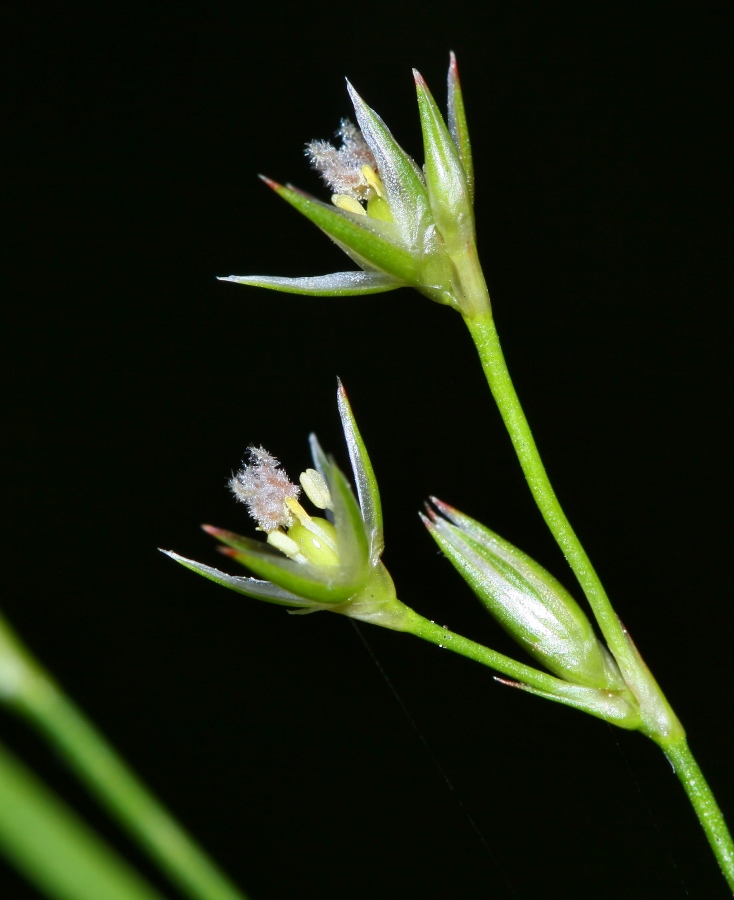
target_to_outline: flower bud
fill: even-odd
[[[433,538],[495,619],[524,649],[541,662],[553,673],[571,683],[611,691],[623,690],[625,685],[613,658],[596,636],[589,619],[571,596],[554,577],[528,556],[481,524],[433,497],[432,502],[442,515],[429,508],[429,518],[422,517]]]

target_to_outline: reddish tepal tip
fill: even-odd
[[[204,531],[215,538],[222,534],[223,530],[214,526],[206,524],[202,524],[201,527]]]
[[[416,86],[427,90],[427,84],[423,77],[417,69],[412,69]]]
[[[427,501],[423,504],[427,515],[431,522],[431,523],[435,523],[438,521],[438,517],[434,509],[430,506]]]
[[[432,520],[431,511],[428,507],[425,507],[431,519],[422,512],[418,513],[421,520],[425,527],[430,531],[434,528],[434,524]]]
[[[459,77],[458,68],[456,57],[453,51],[450,51],[450,64],[449,71],[451,76],[458,81]]]
[[[523,683],[501,678],[497,676],[493,676],[495,681],[507,686],[523,690],[527,690],[527,686]]]
[[[233,548],[228,547],[224,546],[220,546],[216,548],[218,552],[228,557],[233,558],[237,558],[239,552]]]
[[[282,188],[282,185],[275,181],[262,174],[259,174],[258,177],[269,187],[273,190],[277,191]]]
[[[441,512],[447,515],[455,511],[455,508],[444,502],[432,495],[429,499],[432,504]]]

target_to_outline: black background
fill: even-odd
[[[347,465],[335,405],[335,376],[344,380],[380,480],[386,516],[387,563],[403,600],[427,616],[505,652],[515,652],[424,534],[415,512],[431,492],[476,516],[574,585],[527,492],[459,316],[407,290],[351,300],[305,299],[215,282],[227,273],[318,274],[352,267],[337,248],[256,180],[257,171],[322,192],[301,151],[305,141],[331,135],[349,108],[343,76],[377,109],[409,152],[423,158],[410,67],[419,67],[442,104],[449,49],[458,53],[475,154],[480,248],[507,359],[555,487],[622,616],[688,730],[692,746],[725,810],[734,815],[731,718],[731,356],[730,95],[728,3],[575,4],[535,2],[506,3],[292,4],[122,5],[86,13],[30,2],[3,17],[13,47],[3,60],[10,111],[4,116],[5,190],[10,192],[2,360],[5,446],[3,610],[25,640],[155,790],[253,899],[457,897],[726,897],[727,890],[681,789],[660,752],[645,738],[497,685],[488,670],[409,637],[363,626],[360,630],[410,715],[406,715],[349,621],[328,614],[298,617],[225,591],[177,567],[155,550],[159,545],[216,565],[219,559],[200,521],[244,531],[250,527],[224,486],[249,443],[263,443],[294,476],[306,465],[310,430]],[[39,740],[3,712],[2,737],[144,870],[151,871]],[[36,896],[6,869],[3,898]]]

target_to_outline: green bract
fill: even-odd
[[[345,477],[331,457],[325,455],[315,435],[311,435],[310,442],[315,470],[326,485],[333,522],[306,515],[298,503],[294,504],[304,514],[287,532],[277,532],[278,540],[258,541],[212,526],[203,527],[226,546],[223,552],[255,573],[259,578],[230,575],[210,566],[187,559],[171,551],[163,551],[182,565],[228,588],[254,598],[289,607],[296,612],[329,610],[391,628],[400,628],[407,609],[396,599],[393,583],[380,558],[384,547],[381,505],[374,473],[345,392],[340,383],[338,394],[339,410],[357,486],[358,503]],[[295,548],[290,559],[276,548],[282,545]]]
[[[293,187],[262,178],[270,187],[335,241],[364,271],[336,273],[319,277],[231,276],[221,279],[285,292],[323,296],[347,296],[382,292],[409,285],[437,302],[453,306],[471,318],[489,309],[489,300],[479,266],[475,240],[473,203],[474,177],[467,126],[455,58],[452,53],[448,82],[449,127],[444,121],[421,75],[415,73],[426,161],[425,174],[395,140],[387,126],[348,84],[359,127],[348,133],[349,146],[359,147],[359,162],[368,155],[370,162],[359,171],[356,154],[343,156],[352,167],[348,177],[363,180],[357,191],[348,195],[334,194],[331,206]],[[312,158],[331,154],[326,168],[338,169],[340,152],[321,141],[310,145]],[[343,182],[341,175],[325,179],[334,186]]]

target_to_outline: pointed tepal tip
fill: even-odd
[[[370,109],[348,79],[346,81],[347,88],[352,104],[353,105],[359,121],[360,113]]]
[[[347,399],[347,395],[343,384],[340,378],[337,375],[338,396]]]
[[[527,690],[527,686],[523,683],[507,679],[501,678],[497,676],[493,676],[494,680],[503,685],[523,690]]]
[[[239,555],[237,550],[233,548],[228,547],[224,546],[219,546],[216,548],[218,552],[227,557],[237,559]]]
[[[448,515],[455,511],[453,507],[434,496],[430,496],[429,499],[432,504],[443,514]]]
[[[439,517],[434,509],[430,506],[428,502],[424,502],[425,514],[419,513],[425,524],[430,527],[439,523],[442,521]],[[430,526],[429,524],[425,517],[430,521]]]
[[[346,84],[348,93],[352,104],[355,110],[355,113],[359,114],[360,107],[364,106],[364,102],[354,87],[348,79],[346,79]]]
[[[211,525],[206,524],[202,524],[200,527],[208,534],[216,538],[223,532],[223,530]]]
[[[455,55],[452,50],[450,53],[450,62],[447,79],[449,87],[449,92],[455,92],[460,90],[460,81],[457,61]]]
[[[412,70],[416,86],[427,90],[427,84],[425,80],[418,70],[414,68],[413,70]]]
[[[258,177],[270,188],[275,191],[282,189],[282,185],[275,181],[262,174],[259,174]]]
[[[419,511],[419,517],[424,525],[429,531],[433,530],[434,526],[433,522],[423,513]],[[430,510],[427,511],[430,513]]]

